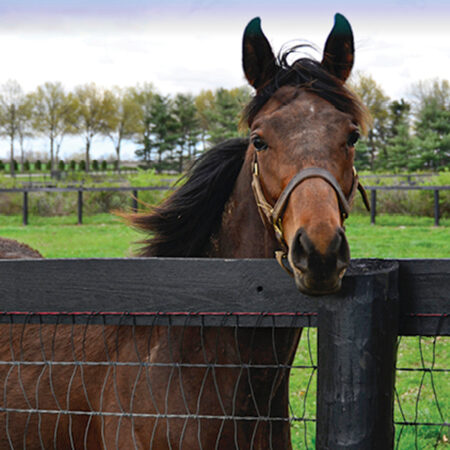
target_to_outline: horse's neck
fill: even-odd
[[[221,225],[218,231],[212,236],[210,248],[207,255],[211,257],[234,258],[270,258],[274,256],[274,252],[277,247],[277,243],[273,234],[266,229],[259,214],[251,186],[251,163],[248,158],[244,163],[236,182],[235,186],[231,195],[225,206],[222,217]]]
[[[211,246],[206,256],[210,257],[227,258],[274,258],[274,252],[280,247],[273,232],[267,230],[260,216],[252,190],[251,183],[252,176],[251,171],[251,160],[247,158],[236,181],[235,187],[224,209],[220,230],[211,238]],[[271,343],[271,347],[275,346],[278,350],[280,361],[286,364],[290,364],[294,356],[300,334],[301,329],[277,329],[276,338],[272,334],[272,330],[268,328],[260,331],[258,342],[265,336]],[[245,346],[250,342],[251,333],[243,333],[238,338],[239,342]],[[264,354],[255,355],[255,361]],[[280,269],[280,276],[285,276]],[[271,339],[275,339],[275,344]]]

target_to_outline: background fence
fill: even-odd
[[[23,193],[22,210],[22,221],[24,225],[28,225],[29,209],[29,194],[35,192],[44,192],[53,193],[58,192],[77,193],[77,210],[78,224],[83,224],[83,193],[94,192],[132,192],[131,203],[132,209],[136,211],[138,207],[138,193],[141,191],[160,191],[169,190],[170,186],[152,186],[150,187],[98,187],[94,188],[74,187],[35,187],[13,188],[0,188],[0,194],[3,193],[9,194],[18,193]],[[371,197],[371,223],[375,225],[377,210],[377,191],[432,191],[434,198],[434,222],[435,226],[439,226],[440,216],[440,199],[439,195],[440,191],[445,191],[450,190],[450,186],[367,186],[365,190],[370,191]]]
[[[370,204],[371,202],[371,223],[375,224],[376,219],[377,205],[377,191],[432,191],[434,196],[434,225],[439,226],[440,215],[439,192],[442,191],[450,190],[450,186],[367,186],[366,190],[370,191],[371,197]]]
[[[290,278],[271,260],[149,259],[111,260],[74,260],[0,261],[0,317],[3,355],[0,364],[0,382],[3,389],[0,424],[5,446],[20,446],[33,438],[44,447],[59,447],[64,437],[67,448],[89,447],[93,441],[108,448],[139,448],[142,428],[146,429],[144,446],[159,448],[161,435],[176,448],[201,448],[210,430],[215,432],[213,443],[203,448],[280,448],[278,440],[283,433],[283,423],[291,426],[294,448],[409,448],[405,436],[412,434],[415,448],[424,448],[422,431],[433,434],[436,445],[448,436],[448,390],[446,361],[438,360],[436,349],[450,333],[449,308],[450,260],[355,260],[339,294],[314,299],[299,294]],[[432,336],[431,349],[423,350],[425,340],[419,340],[420,357],[409,366],[397,367],[397,379],[406,374],[416,375],[415,384],[407,387],[405,396],[394,383],[397,336]],[[263,374],[274,391],[277,378],[290,369],[291,388],[289,414],[271,410],[271,402],[258,392],[257,381]],[[307,327],[302,337],[308,355],[306,363],[297,359],[284,363],[285,337],[300,327]],[[423,390],[431,389],[437,420],[422,420]],[[224,345],[226,336],[234,338],[235,359],[223,360],[230,349]],[[240,392],[245,384],[248,416],[239,412]],[[317,375],[317,420],[306,405],[314,396]],[[311,327],[318,327],[318,362],[310,334]],[[202,374],[195,389],[184,382],[197,370]],[[394,439],[393,399],[401,416],[394,419],[397,433]],[[155,377],[165,379],[162,390],[155,389]],[[412,395],[415,412],[412,417],[407,410]],[[302,376],[305,383],[299,388],[296,383]],[[224,380],[233,381],[224,392]],[[179,399],[176,405],[171,404],[173,394]],[[144,397],[148,399],[147,410],[141,403]],[[220,408],[208,410],[205,402]],[[248,347],[239,346],[245,336]],[[243,437],[243,429],[252,431]]]

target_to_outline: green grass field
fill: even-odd
[[[85,216],[83,226],[76,225],[76,216],[48,217],[29,217],[30,226],[22,226],[20,216],[0,216],[0,236],[16,239],[37,248],[46,258],[65,258],[120,257],[130,256],[135,248],[132,243],[141,240],[144,236],[126,226],[115,216],[108,214],[101,214],[93,216]],[[353,258],[450,258],[450,219],[442,219],[440,227],[433,227],[433,218],[402,216],[377,216],[377,225],[370,225],[369,215],[352,215],[346,223],[346,231]]]
[[[130,256],[137,247],[131,243],[141,240],[143,236],[126,226],[112,215],[85,216],[85,224],[77,226],[75,217],[58,217],[48,218],[30,217],[30,226],[21,226],[21,216],[0,216],[0,236],[17,239],[38,249],[46,258],[65,258],[120,257]],[[404,216],[377,216],[377,225],[371,226],[367,215],[352,215],[347,222],[347,234],[353,258],[450,258],[450,220],[441,220],[441,227],[433,227],[433,218],[424,218]],[[397,395],[395,421],[402,422],[442,423],[450,421],[450,385],[447,372],[397,371]],[[449,339],[444,337],[432,338],[403,337],[400,341],[397,368],[427,368],[448,369],[450,348]],[[449,430],[438,426],[396,426],[397,449],[449,449]],[[291,379],[291,399],[292,415],[303,418],[315,418],[316,371],[312,369],[293,369]],[[294,364],[301,366],[316,364],[316,329],[305,329]],[[315,448],[315,423],[299,421],[292,424],[293,445],[295,449]]]

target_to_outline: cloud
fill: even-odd
[[[241,37],[246,23],[257,14],[262,18],[262,26],[275,51],[292,39],[306,39],[321,48],[332,27],[336,10],[335,1],[317,1],[308,6],[293,0],[247,2],[229,1],[175,1],[131,0],[127,2],[119,0],[46,0],[34,1],[17,0],[0,3],[0,85],[9,79],[16,79],[28,91],[47,81],[60,81],[68,88],[91,81],[106,87],[116,85],[127,86],[150,81],[164,93],[188,92],[197,93],[203,89],[244,85],[241,64]],[[356,68],[372,75],[391,98],[406,96],[410,85],[421,79],[437,77],[446,78],[450,72],[450,29],[448,25],[450,2],[433,1],[360,2],[345,0],[339,4],[340,11],[348,17],[355,33],[356,51]]]

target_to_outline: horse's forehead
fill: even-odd
[[[351,120],[351,116],[336,109],[336,107],[326,100],[312,92],[290,86],[286,86],[278,90],[266,104],[258,114],[255,119],[255,123],[259,123],[284,133],[286,128],[290,128],[293,123],[306,128],[310,128],[314,123],[318,124],[327,124],[328,130],[331,125],[340,125]]]

